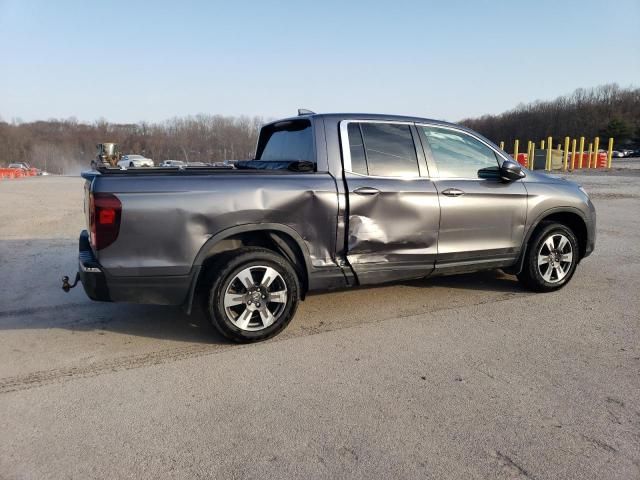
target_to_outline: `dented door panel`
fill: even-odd
[[[437,251],[439,214],[438,194],[432,182],[425,178],[408,179],[373,177],[346,174],[349,208],[347,237],[348,253],[347,258],[361,284],[381,283],[401,279],[425,277],[433,270]],[[362,188],[376,188],[380,193],[370,194],[359,194],[355,191]]]

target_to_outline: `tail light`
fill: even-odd
[[[122,206],[120,201],[115,195],[107,193],[92,193],[90,197],[90,210],[89,214],[90,232],[90,237],[91,243],[96,250],[101,250],[112,244],[118,238],[121,216]]]

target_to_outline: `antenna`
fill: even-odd
[[[299,108],[298,111],[298,116],[315,114],[317,112],[314,112],[310,110],[302,108]]]

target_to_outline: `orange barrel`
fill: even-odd
[[[527,166],[528,156],[526,153],[518,153],[517,158],[517,162],[521,165],[525,167]]]
[[[589,166],[589,160],[590,162],[589,153],[587,152],[583,152],[581,157],[579,153],[576,156],[576,161],[575,168],[580,168],[581,163],[582,164],[582,168],[588,168]]]
[[[607,168],[608,166],[608,162],[607,153],[605,152],[599,152],[597,156],[596,164],[596,168]]]
[[[568,157],[568,167],[571,168],[576,169],[580,168],[579,153],[572,154],[570,153]]]

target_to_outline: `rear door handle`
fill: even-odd
[[[353,192],[359,195],[374,195],[379,193],[381,192],[377,189],[373,187],[361,187],[357,189]]]
[[[443,195],[451,197],[456,197],[464,195],[465,192],[461,190],[454,188],[450,188],[441,192]]]

